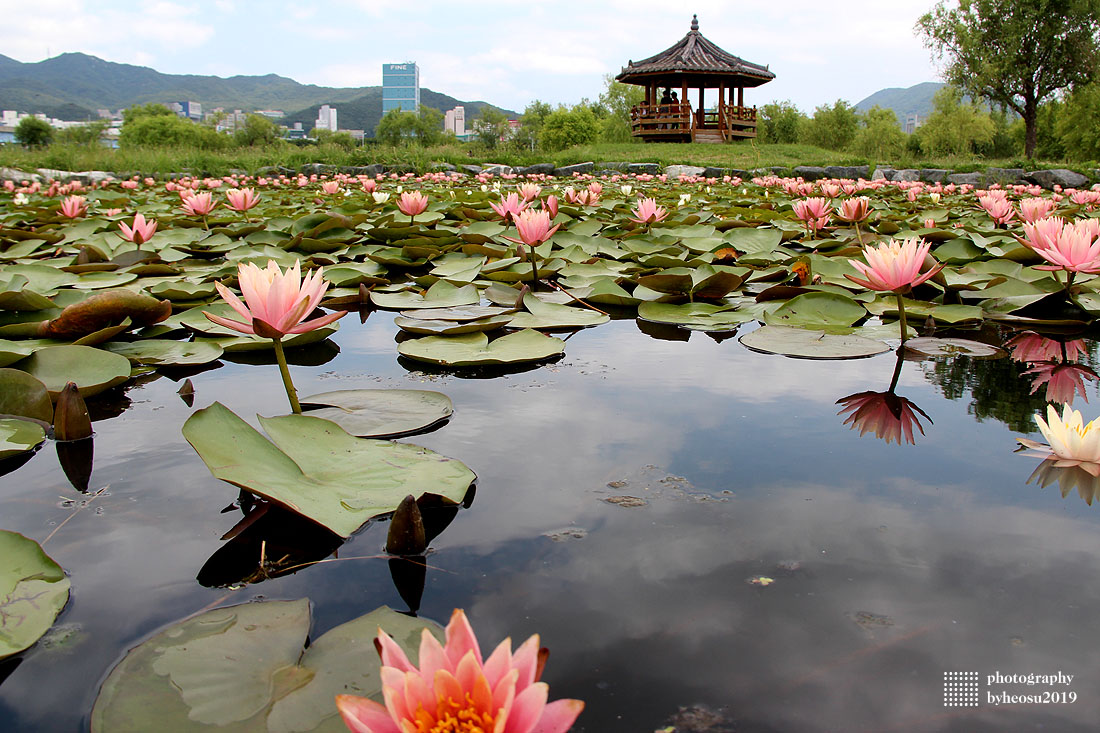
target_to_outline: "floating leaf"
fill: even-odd
[[[564,340],[546,336],[534,330],[526,329],[489,342],[484,332],[457,336],[430,336],[401,343],[397,348],[400,354],[414,360],[453,367],[501,365],[540,361],[564,353]]]
[[[638,308],[638,317],[651,322],[671,324],[699,330],[736,330],[739,325],[755,319],[751,314],[741,311],[736,311],[734,305],[722,305],[703,303],[674,304],[654,302],[642,302]]]
[[[999,347],[976,341],[958,338],[943,338],[922,337],[906,340],[905,345],[906,351],[932,357],[955,356],[967,356],[973,358],[989,359],[1007,356],[1007,352]]]
[[[65,307],[59,316],[40,325],[38,336],[45,338],[78,338],[118,324],[128,317],[137,326],[151,325],[170,317],[172,310],[170,302],[127,290],[110,290],[94,294],[75,304]]]
[[[5,367],[22,359],[30,355],[35,348],[24,343],[8,340],[0,339],[0,368]]]
[[[30,647],[50,628],[68,601],[70,582],[61,567],[46,554],[38,543],[14,532],[0,530],[0,659],[20,652]]]
[[[411,319],[458,321],[472,321],[514,312],[514,309],[497,306],[468,305],[442,309],[404,310],[399,315]]]
[[[309,409],[306,414],[335,422],[349,433],[360,437],[391,438],[427,429],[448,419],[453,412],[453,405],[449,397],[439,392],[422,390],[378,389],[359,389],[334,391],[308,396],[300,400],[302,405],[323,405],[322,409]]]
[[[799,295],[787,301],[774,310],[765,320],[768,325],[790,326],[795,327],[850,326],[867,315],[866,309],[853,299],[839,294],[823,292],[811,292]]]
[[[755,351],[809,359],[845,359],[869,357],[889,350],[888,346],[882,342],[855,335],[835,335],[813,330],[781,326],[764,326],[740,337],[739,341],[746,347]]]
[[[264,731],[271,733],[301,733],[346,731],[333,700],[338,693],[381,698],[380,662],[372,642],[381,627],[414,659],[423,628],[442,639],[442,629],[431,621],[405,616],[385,607],[338,626],[311,642],[309,600],[291,601],[265,601],[212,610],[168,627],[131,650],[108,676],[95,703],[91,721],[92,733],[136,733],[144,731],[183,731],[212,728],[229,733]]]
[[[406,494],[438,493],[455,504],[461,501],[476,475],[462,463],[418,446],[353,437],[333,422],[301,414],[258,419],[274,444],[219,402],[196,412],[184,423],[183,434],[216,477],[276,502],[315,521],[346,538],[373,517],[395,510]]]
[[[38,350],[28,358],[16,363],[13,367],[28,372],[43,383],[54,399],[70,380],[76,383],[82,397],[89,397],[121,384],[129,379],[131,372],[130,362],[124,357],[93,347],[76,345],[49,346]]]
[[[402,316],[395,317],[394,321],[397,326],[406,332],[422,335],[456,335],[468,333],[492,331],[510,324],[513,315],[501,315],[472,321],[456,321],[406,318]]]
[[[563,329],[587,327],[603,324],[610,320],[608,315],[592,310],[558,304],[546,303],[531,293],[526,293],[522,302],[528,312],[519,312],[513,316],[509,325],[514,328],[547,329]]]
[[[46,436],[45,431],[42,426],[37,423],[17,418],[0,418],[0,459],[8,458],[34,449],[44,441]],[[2,623],[0,623],[0,640],[2,640],[3,632]]]
[[[411,291],[388,293],[374,291],[370,294],[372,302],[379,308],[394,310],[401,310],[413,308],[443,308],[477,304],[480,299],[477,288],[472,285],[457,287],[444,280],[439,280],[422,294]]]
[[[218,344],[210,340],[187,342],[162,339],[147,339],[133,342],[108,342],[101,348],[125,357],[133,363],[151,365],[191,365],[208,363],[216,360],[222,356],[223,348]]]
[[[41,381],[24,371],[17,369],[0,368],[0,414],[21,416],[41,421],[46,424],[52,423],[54,408],[49,392]]]

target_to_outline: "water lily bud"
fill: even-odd
[[[55,443],[59,462],[66,476],[74,488],[83,494],[87,492],[93,468],[94,448],[94,437],[88,437],[80,440],[59,441]]]
[[[92,436],[91,420],[84,400],[81,396],[75,383],[69,381],[58,397],[54,414],[54,435],[56,440],[63,441],[78,440]]]
[[[420,509],[412,495],[407,495],[400,504],[392,517],[387,538],[386,551],[393,555],[414,555],[423,553],[427,546],[426,534]]]

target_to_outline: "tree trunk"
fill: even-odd
[[[1038,106],[1037,101],[1033,95],[1025,95],[1024,103],[1023,118],[1025,125],[1025,157],[1030,160],[1034,157],[1035,150],[1037,146],[1037,118]]]

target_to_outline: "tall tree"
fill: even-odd
[[[1057,91],[1088,82],[1100,67],[1100,0],[959,0],[958,7],[950,7],[942,1],[917,21],[917,30],[924,36],[925,44],[940,58],[946,60],[945,76],[947,81],[991,102],[1006,106],[1019,114],[1025,122],[1025,155],[1031,159],[1036,147],[1039,104]]]

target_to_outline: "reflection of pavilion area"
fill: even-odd
[[[756,137],[756,107],[745,107],[744,88],[760,86],[776,77],[767,67],[746,61],[723,50],[700,33],[697,18],[693,16],[690,32],[676,44],[660,53],[637,62],[631,61],[616,77],[617,82],[642,86],[645,91],[645,100],[631,110],[632,134],[647,141],[682,142],[723,142],[733,138]],[[708,109],[706,90],[716,90],[717,101]],[[688,101],[689,89],[697,92],[697,107]],[[677,99],[673,100],[670,93],[677,93]]]

